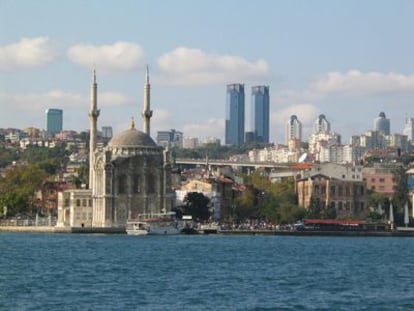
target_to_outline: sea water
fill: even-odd
[[[368,237],[317,237],[204,235],[152,236],[52,234],[0,233],[0,310],[414,310],[414,238]]]

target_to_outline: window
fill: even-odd
[[[76,202],[76,206],[79,207],[81,206],[81,202],[80,199],[77,199]]]
[[[385,181],[385,179],[383,178],[379,178],[379,182],[384,183]]]
[[[141,188],[140,177],[139,175],[135,175],[133,181],[133,192],[135,193],[139,193],[141,192]]]
[[[147,177],[147,192],[150,193],[155,193],[155,179],[153,175],[152,174],[148,174]]]
[[[118,192],[119,194],[123,194],[126,193],[126,177],[125,175],[121,175],[120,177],[119,175],[118,182]]]

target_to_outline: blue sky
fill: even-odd
[[[285,124],[291,114],[296,114],[303,124],[305,139],[311,132],[312,124],[319,114],[323,113],[331,123],[332,130],[341,134],[346,144],[351,135],[363,133],[373,128],[373,120],[382,110],[391,119],[391,133],[402,133],[405,117],[414,117],[414,41],[411,36],[414,26],[414,1],[391,0],[341,1],[212,0],[206,1],[169,0],[135,1],[92,1],[78,0],[58,1],[0,0],[0,127],[44,127],[44,111],[48,108],[64,108],[64,128],[80,131],[88,128],[88,111],[91,70],[95,64],[98,83],[98,101],[101,111],[98,127],[112,125],[116,134],[127,128],[131,117],[135,117],[137,126],[141,128],[141,115],[143,96],[144,70],[147,63],[150,69],[152,121],[151,135],[155,139],[157,130],[177,129],[190,136],[224,138],[225,100],[226,85],[230,83],[244,83],[246,95],[246,130],[250,130],[250,88],[255,85],[269,85],[271,100],[270,138],[273,143],[284,143]]]

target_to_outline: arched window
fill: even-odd
[[[135,175],[133,179],[133,192],[136,193],[140,193],[141,191],[141,186],[140,177],[139,175]]]

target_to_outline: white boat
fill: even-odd
[[[173,212],[165,213],[153,214],[145,218],[145,221],[148,226],[148,234],[153,235],[161,235],[180,234],[180,228],[179,223],[175,217],[175,213]]]
[[[139,215],[135,223],[139,223],[144,224],[143,227],[149,235],[162,235],[179,234],[181,230],[180,224],[175,217],[175,212],[169,212],[167,213],[145,214]]]
[[[129,235],[146,235],[149,233],[149,229],[147,224],[145,222],[141,221],[128,221],[126,227],[126,233]]]

